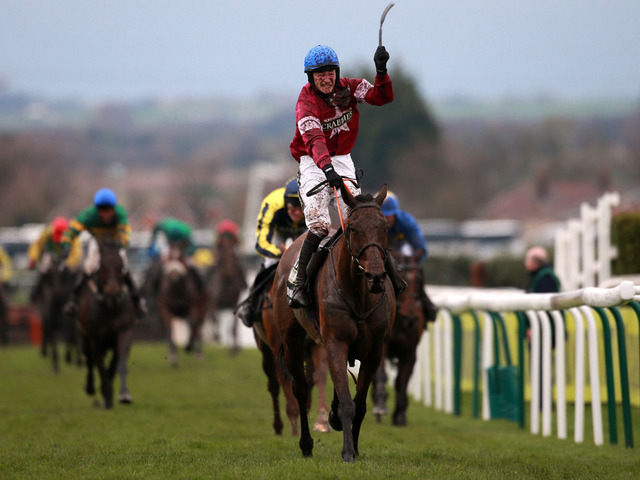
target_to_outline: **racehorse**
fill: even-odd
[[[134,306],[130,295],[125,286],[125,265],[120,253],[120,246],[112,242],[105,241],[99,243],[100,263],[97,272],[91,276],[81,294],[77,318],[81,334],[84,353],[86,357],[87,373],[85,390],[88,395],[95,395],[93,368],[97,367],[100,378],[100,386],[105,408],[109,409],[113,408],[113,381],[117,369],[121,382],[119,402],[125,404],[133,403],[127,386],[128,362],[136,320]],[[113,352],[108,367],[105,360],[109,351]]]
[[[423,273],[418,263],[421,252],[414,256],[404,256],[398,257],[399,274],[407,284],[406,290],[397,297],[396,317],[391,334],[385,345],[383,360],[377,373],[372,390],[372,395],[375,405],[373,412],[379,423],[383,414],[389,413],[386,406],[387,394],[387,375],[385,367],[385,360],[395,361],[397,368],[397,375],[395,381],[395,407],[392,419],[394,425],[403,426],[407,424],[406,413],[408,406],[407,388],[417,357],[416,350],[428,320],[432,322],[434,318],[427,319],[421,302],[420,289],[424,289]]]
[[[169,360],[174,367],[178,366],[177,348],[172,333],[172,321],[174,317],[184,318],[188,323],[190,328],[189,340],[185,350],[189,352],[195,351],[198,356],[202,357],[202,345],[201,332],[206,313],[207,301],[207,294],[198,287],[197,280],[192,276],[197,273],[189,268],[184,257],[182,248],[178,245],[172,245],[167,259],[163,262],[158,294],[158,313],[168,335],[169,349],[170,349]]]
[[[81,360],[79,348],[79,337],[74,318],[64,313],[63,308],[73,289],[73,274],[66,266],[62,257],[58,255],[50,255],[48,268],[40,274],[33,300],[42,320],[42,330],[41,355],[46,357],[50,350],[52,358],[52,365],[55,372],[59,372],[59,363],[57,343],[58,338],[61,334],[65,342],[66,350],[65,356],[67,363],[71,363],[73,355],[77,364],[81,364]]]
[[[215,264],[210,269],[207,274],[207,287],[209,298],[209,313],[214,326],[215,339],[219,340],[220,336],[219,331],[220,327],[219,318],[220,310],[235,309],[241,293],[247,286],[244,268],[242,261],[237,252],[239,240],[237,236],[230,232],[224,232],[218,236],[214,249]],[[239,350],[237,334],[237,320],[234,314],[231,331],[233,341],[232,352]]]
[[[299,436],[298,420],[300,412],[296,398],[293,393],[292,380],[275,360],[274,352],[278,352],[282,346],[282,340],[276,329],[273,314],[272,290],[273,284],[267,286],[262,305],[262,319],[253,323],[254,337],[258,348],[262,354],[262,368],[268,379],[268,390],[271,394],[274,416],[273,427],[276,434],[282,434],[283,424],[280,414],[279,399],[280,386],[282,388],[285,399],[285,410],[290,423],[293,436]],[[305,371],[307,375],[307,382],[310,388],[316,385],[318,392],[318,417],[313,430],[320,432],[329,432],[328,411],[325,394],[326,388],[328,363],[326,352],[323,346],[315,344],[311,339],[307,339],[305,349],[305,360],[308,367]],[[310,407],[310,398],[306,409]]]
[[[342,459],[346,462],[353,462],[358,454],[358,443],[361,426],[365,416],[368,390],[382,359],[384,341],[390,333],[395,317],[395,297],[391,283],[385,271],[388,224],[380,209],[387,192],[386,183],[374,197],[370,194],[353,196],[345,186],[341,187],[342,198],[350,210],[343,233],[328,250],[326,260],[320,265],[310,288],[314,301],[311,309],[292,309],[288,307],[286,291],[288,278],[298,255],[304,236],[299,237],[290,248],[285,251],[277,269],[274,284],[274,320],[284,345],[278,354],[292,377],[294,394],[299,404],[301,433],[299,444],[304,457],[312,456],[313,440],[310,434],[307,412],[309,388],[305,373],[305,339],[307,334],[325,346],[334,392],[328,421],[334,430],[343,431]],[[353,366],[356,358],[360,363],[355,397],[351,398],[347,365]],[[313,332],[306,315],[310,313],[317,323],[317,331]]]

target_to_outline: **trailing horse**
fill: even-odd
[[[416,256],[398,256],[398,261],[400,277],[407,283],[407,289],[397,297],[397,306],[395,322],[390,336],[385,344],[384,356],[374,382],[372,394],[375,405],[373,412],[379,423],[383,414],[388,414],[386,402],[388,396],[386,388],[387,384],[387,377],[385,360],[393,361],[397,368],[397,374],[394,385],[395,391],[395,407],[392,418],[392,424],[400,426],[407,425],[406,412],[408,405],[407,387],[414,368],[417,356],[417,347],[427,323],[435,319],[435,306],[432,312],[425,312],[421,299],[424,286],[423,274],[418,262],[421,253]]]
[[[301,434],[299,444],[304,457],[312,456],[313,443],[308,424],[307,407],[309,399],[309,386],[305,374],[305,339],[307,335],[318,340],[326,349],[330,373],[334,386],[334,392],[329,419],[332,429],[343,432],[342,458],[346,462],[353,462],[359,453],[358,444],[361,426],[365,416],[368,390],[382,359],[384,342],[391,331],[395,315],[395,297],[392,285],[385,271],[388,224],[380,208],[387,193],[386,184],[374,197],[369,194],[354,197],[345,186],[341,188],[342,197],[350,210],[343,233],[326,253],[327,258],[319,268],[310,289],[314,301],[311,308],[294,310],[288,307],[286,284],[304,238],[303,234],[284,254],[277,269],[274,284],[274,320],[284,348],[279,352],[293,381],[293,390],[299,406]],[[356,359],[360,364],[355,396],[351,398],[347,365],[353,365]],[[309,319],[314,319],[318,326],[316,331]]]
[[[239,238],[230,232],[224,232],[219,235],[214,248],[215,265],[211,267],[207,275],[207,287],[209,298],[209,313],[213,323],[216,341],[220,338],[219,328],[220,330],[219,314],[221,310],[233,310],[236,306],[241,293],[247,286],[243,263],[237,252]],[[234,314],[231,332],[233,341],[232,350],[236,352],[239,348],[237,334],[237,320]]]
[[[177,348],[172,335],[172,320],[176,317],[183,318],[188,322],[190,329],[189,340],[185,350],[189,352],[195,351],[198,356],[202,356],[202,345],[201,332],[206,313],[207,301],[207,296],[201,281],[196,276],[197,272],[188,266],[181,249],[179,246],[171,246],[168,258],[163,264],[158,293],[158,313],[167,333],[170,351],[169,360],[173,366],[178,366]]]
[[[48,267],[45,271],[40,273],[32,298],[42,320],[42,333],[41,352],[42,356],[46,356],[51,352],[52,364],[54,372],[59,372],[59,361],[57,343],[59,336],[63,337],[66,347],[65,356],[67,363],[71,363],[75,355],[75,362],[79,366],[82,362],[80,354],[79,336],[74,318],[62,312],[65,304],[72,292],[74,281],[72,272],[66,267],[64,259],[58,255],[49,255]]]
[[[268,390],[271,394],[274,416],[273,427],[276,434],[282,434],[283,424],[280,414],[279,397],[280,387],[282,387],[285,399],[285,410],[291,426],[292,435],[299,436],[298,420],[300,415],[298,403],[293,393],[292,380],[288,374],[275,359],[276,354],[282,347],[282,340],[276,328],[273,313],[273,283],[266,285],[266,291],[261,302],[262,308],[261,320],[253,323],[254,337],[258,348],[262,354],[262,368],[268,379]],[[329,432],[328,411],[325,394],[326,389],[328,365],[326,352],[323,346],[315,344],[311,339],[307,338],[305,348],[305,360],[307,364],[306,372],[309,389],[316,385],[318,392],[318,417],[313,430],[320,432]],[[311,401],[309,396],[308,410]]]
[[[133,301],[125,285],[125,265],[118,245],[110,242],[99,243],[100,263],[98,270],[89,280],[81,293],[77,317],[82,339],[83,351],[86,357],[87,373],[85,390],[88,395],[95,395],[94,378],[94,368],[98,369],[100,380],[100,386],[105,408],[109,409],[113,407],[113,381],[117,369],[121,382],[119,399],[120,403],[129,404],[132,400],[127,384],[128,362],[136,319]],[[113,354],[107,366],[106,362],[109,351]]]

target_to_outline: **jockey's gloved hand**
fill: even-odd
[[[374,55],[374,61],[376,68],[377,73],[382,75],[387,73],[387,68],[386,64],[390,57],[384,46],[379,46],[376,51]]]
[[[332,165],[329,164],[322,168],[325,175],[330,186],[334,187],[339,188],[343,186],[343,181],[341,176],[337,173]]]
[[[152,246],[153,247],[149,247],[147,254],[149,258],[153,259],[158,258],[160,253],[158,249],[157,248]]]

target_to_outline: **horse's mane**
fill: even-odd
[[[354,198],[358,201],[363,203],[368,202],[373,202],[374,198],[372,194],[370,193],[360,193]]]

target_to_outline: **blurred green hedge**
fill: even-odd
[[[615,275],[622,275],[640,273],[640,210],[633,210],[619,213],[612,218],[611,243],[616,246],[618,250],[618,256],[613,260],[612,267],[612,273]]]

